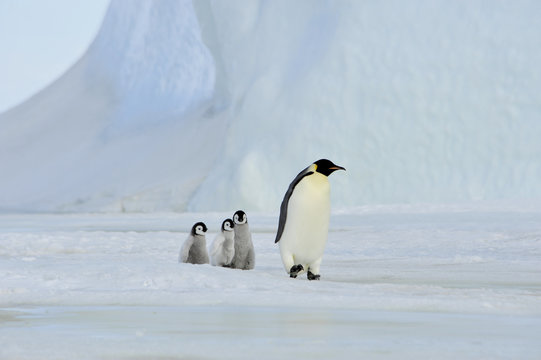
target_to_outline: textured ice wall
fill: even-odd
[[[536,1],[507,2],[391,1],[376,2],[356,1],[308,1],[238,2],[211,1],[207,8],[196,2],[204,34],[218,65],[219,79],[223,80],[232,121],[224,158],[199,191],[192,205],[196,209],[210,209],[218,203],[222,208],[238,199],[255,207],[276,208],[287,185],[299,170],[320,157],[327,157],[346,167],[349,172],[333,175],[333,199],[337,205],[404,202],[445,202],[487,199],[540,197],[541,193],[541,83],[541,24],[538,20],[541,7]],[[206,196],[219,186],[229,190],[220,198]]]
[[[117,104],[111,121],[120,133],[124,133],[128,130],[155,124],[176,115],[175,121],[182,121],[177,117],[184,115],[187,110],[196,108],[213,95],[215,78],[214,64],[209,50],[202,42],[198,22],[190,1],[152,1],[132,2],[118,0],[112,2],[100,31],[87,56],[91,65],[87,71],[92,74],[102,74],[112,86],[118,97]]]
[[[222,140],[214,135],[224,131],[219,119],[202,118],[202,114],[213,95],[215,78],[214,63],[208,48],[202,43],[199,26],[191,1],[151,1],[137,2],[116,0],[111,3],[98,36],[83,58],[60,79],[25,103],[0,116],[0,209],[7,211],[128,211],[183,210],[190,196],[215,160],[215,151],[208,151],[208,141],[215,146]]]
[[[333,206],[411,202],[449,202],[489,199],[541,198],[541,36],[541,4],[536,1],[382,1],[378,2],[340,1],[163,1],[137,2],[114,0],[97,39],[82,60],[61,79],[29,101],[0,117],[0,209],[89,211],[94,210],[229,210],[238,208],[277,210],[285,189],[298,171],[320,157],[327,157],[349,170],[332,176]]]

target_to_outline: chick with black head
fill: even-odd
[[[235,251],[234,248],[234,224],[233,220],[228,218],[224,220],[222,224],[220,233],[217,234],[211,246],[209,251],[211,263],[214,266],[231,267],[231,263],[233,259]]]
[[[191,231],[189,235],[182,245],[179,255],[179,262],[183,263],[200,264],[209,264],[209,256],[207,251],[206,240],[205,235],[208,229],[204,222],[196,222],[192,227]]]
[[[248,270],[254,269],[255,265],[255,253],[246,213],[241,210],[235,212],[233,217],[234,225],[234,243],[235,253],[230,267],[237,269]]]

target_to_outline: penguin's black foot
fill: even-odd
[[[304,267],[300,264],[299,264],[291,267],[290,272],[290,277],[292,278],[296,278],[299,272],[303,271],[304,269]]]
[[[320,275],[318,274],[316,275],[314,274],[310,271],[308,271],[307,276],[308,280],[320,280]]]

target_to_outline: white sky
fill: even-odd
[[[84,1],[62,0],[0,0],[0,113],[22,102],[55,80],[80,58],[96,35],[110,0],[92,0]]]

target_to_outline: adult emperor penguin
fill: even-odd
[[[179,256],[179,262],[185,263],[200,264],[209,264],[209,258],[206,246],[206,241],[205,234],[207,231],[207,226],[202,222],[198,222],[193,225],[190,234],[183,244],[180,251]]]
[[[233,258],[235,252],[234,247],[234,224],[232,219],[227,219],[223,221],[221,228],[221,232],[217,234],[211,246],[209,253],[210,253],[211,265],[216,266],[230,267],[231,262]]]
[[[253,245],[246,214],[243,210],[239,210],[234,213],[233,219],[235,224],[234,229],[234,243],[235,253],[231,265],[232,268],[247,270],[252,270],[255,266],[255,254]]]
[[[346,170],[327,159],[320,159],[301,171],[289,186],[281,205],[279,223],[275,243],[279,242],[282,261],[286,271],[293,278],[307,271],[308,280],[320,280],[320,266],[327,239],[330,214],[330,185],[327,177],[337,170]]]

